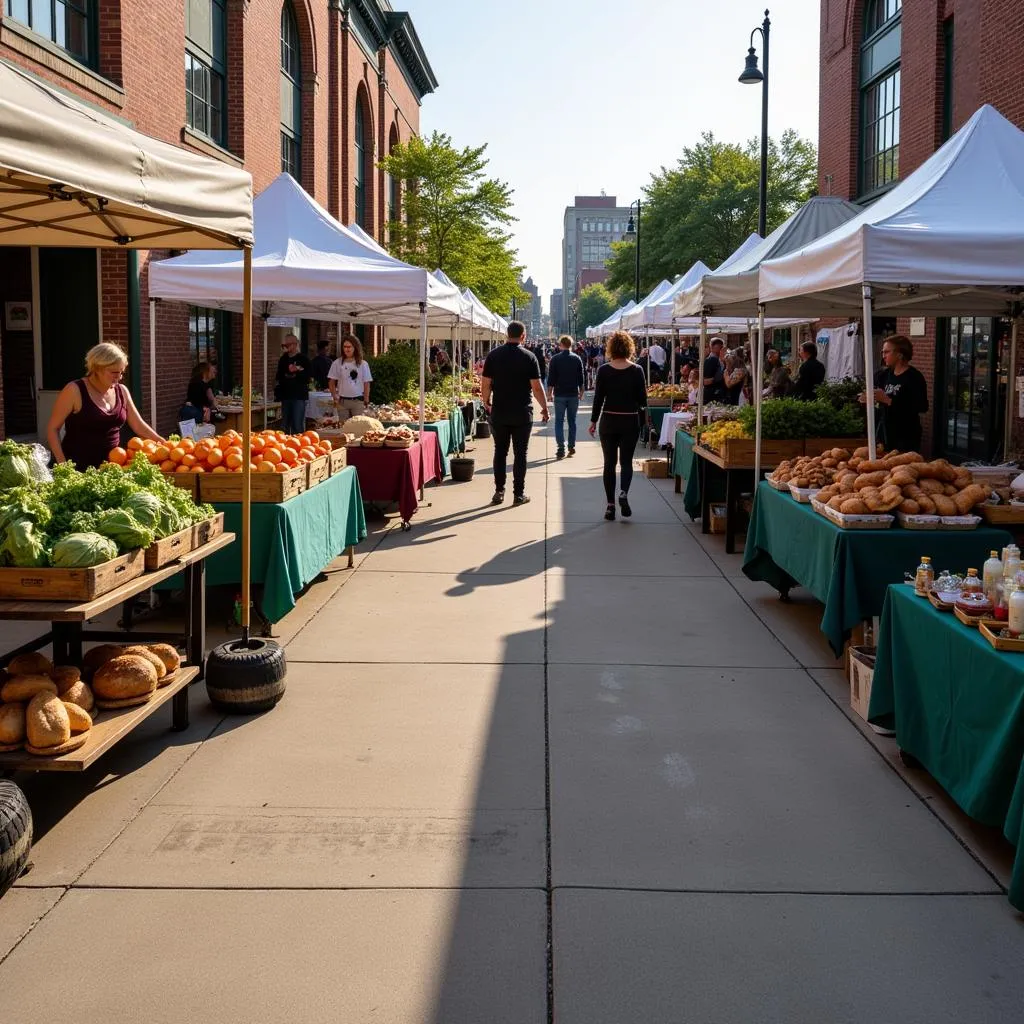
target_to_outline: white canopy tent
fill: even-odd
[[[1009,378],[1015,377],[1019,305],[1024,289],[1024,133],[990,106],[984,106],[924,164],[866,210],[828,234],[781,258],[765,262],[759,270],[759,297],[772,314],[863,316],[865,327],[865,372],[869,387],[874,375],[870,325],[874,314],[952,316],[964,314],[1014,316]],[[874,407],[868,403],[869,444],[875,444]],[[1007,388],[1007,437],[1012,419],[1013,386]]]
[[[631,310],[637,305],[635,300],[629,300],[627,303],[611,314],[603,321],[599,324],[587,329],[586,333],[588,338],[602,338],[607,335],[620,328],[621,318],[624,314]]]
[[[251,294],[253,227],[251,174],[141,134],[17,69],[0,62],[0,245],[144,249],[159,247],[222,249],[241,249],[239,280],[243,296]],[[249,461],[244,459],[242,472],[241,577],[243,645],[249,644],[251,572],[251,514]],[[243,315],[243,381],[251,382],[251,304]],[[151,381],[156,379],[155,353],[151,348]],[[251,387],[246,386],[244,403],[248,414]],[[249,428],[245,427],[244,444],[249,443]]]
[[[426,270],[403,263],[374,243],[368,243],[339,223],[287,174],[282,174],[254,200],[253,298],[265,321],[272,316],[343,320],[355,323],[416,325],[420,332],[420,422],[423,427],[426,337],[430,323],[448,324],[462,311],[462,300],[457,288],[443,284]],[[236,311],[247,308],[241,291],[241,261],[232,253],[188,253],[183,256],[155,263],[150,270],[150,297]],[[264,375],[266,379],[266,330],[264,334]]]

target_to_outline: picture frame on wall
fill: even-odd
[[[28,332],[33,329],[32,318],[32,302],[8,301],[4,305],[4,327],[6,332]]]

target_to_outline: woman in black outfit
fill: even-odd
[[[212,387],[212,382],[216,376],[216,366],[206,361],[201,361],[194,369],[187,390],[186,402],[178,414],[181,420],[193,419],[198,423],[223,422],[227,417],[218,410]]]
[[[604,457],[603,479],[607,501],[605,520],[615,520],[615,496],[616,462],[620,470],[619,506],[623,517],[631,516],[628,493],[633,474],[632,461],[647,403],[646,382],[642,368],[634,362],[635,344],[630,334],[618,330],[610,336],[606,346],[606,361],[597,372],[590,430],[592,437],[600,419],[599,435]]]

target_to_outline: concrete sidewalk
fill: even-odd
[[[701,536],[668,482],[634,478],[632,520],[604,523],[599,448],[582,431],[576,457],[555,462],[551,427],[534,433],[526,506],[491,508],[490,442],[476,442],[476,479],[430,490],[409,534],[379,523],[351,572],[339,570],[311,589],[280,628],[289,659],[288,693],[275,711],[253,719],[223,719],[195,692],[193,726],[181,735],[152,722],[82,778],[38,777],[25,782],[40,828],[31,870],[0,903],[0,1021],[37,1024],[72,1011],[75,1023],[210,1021],[231,1024],[328,1021],[409,1024],[773,1024],[1005,1022],[1021,1018],[1024,934],[1000,884],[1008,851],[967,827],[920,778],[915,789],[893,769],[893,751],[863,732],[843,709],[845,682],[816,626],[821,610],[808,599],[783,607],[768,588],[748,583],[717,538]]]

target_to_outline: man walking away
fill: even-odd
[[[282,407],[283,429],[290,434],[299,434],[305,430],[305,414],[310,376],[310,361],[299,349],[299,339],[293,334],[287,334],[283,342],[284,354],[280,357],[276,376],[276,384]]]
[[[559,338],[560,351],[551,358],[548,370],[547,389],[549,402],[554,401],[556,449],[556,458],[562,459],[565,455],[563,418],[568,414],[568,456],[575,455],[576,432],[576,421],[579,403],[584,393],[584,370],[582,361],[571,349],[573,340],[566,334]]]
[[[536,357],[521,345],[526,330],[521,322],[512,320],[507,327],[507,342],[489,353],[484,364],[481,383],[481,399],[490,418],[494,443],[494,458],[493,465],[495,488],[492,505],[503,504],[507,472],[507,460],[510,442],[514,452],[513,473],[514,505],[525,504],[529,499],[525,492],[527,453],[533,418],[531,394],[541,406],[543,423],[549,419],[546,397],[540,383],[540,371]]]

